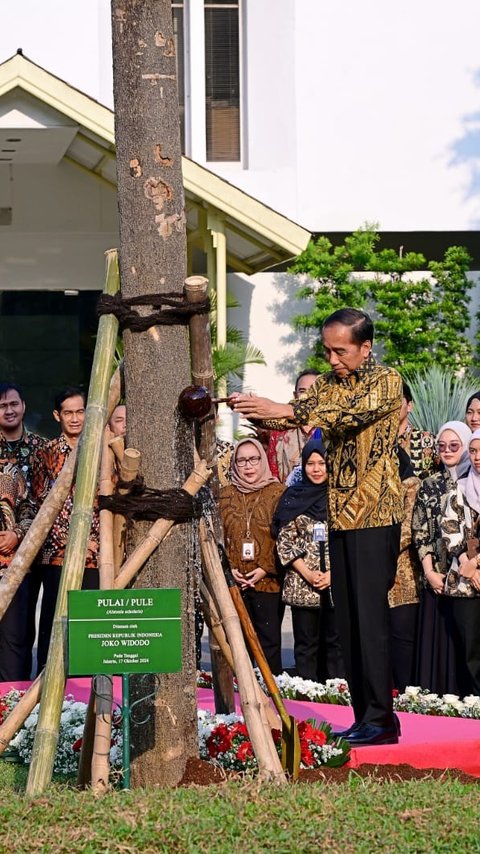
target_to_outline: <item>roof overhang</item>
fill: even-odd
[[[87,172],[116,189],[116,175],[114,129],[114,115],[112,111],[29,60],[20,53],[0,65],[0,144],[4,150],[1,163],[15,164],[65,161]],[[220,218],[226,233],[228,264],[234,269],[250,273],[258,272],[295,256],[304,250],[310,238],[308,231],[190,159],[183,157],[182,164],[187,213],[188,230],[194,246],[203,210]],[[21,138],[23,144],[16,147],[7,140]]]

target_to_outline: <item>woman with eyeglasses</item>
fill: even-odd
[[[301,454],[302,471],[301,480],[288,488],[281,497],[273,520],[272,531],[277,540],[277,552],[286,571],[282,592],[283,603],[291,605],[295,663],[297,675],[305,679],[323,682],[326,678],[344,677],[344,663],[336,624],[330,585],[331,576],[327,520],[327,472],[324,447],[322,439],[310,439],[304,447]]]
[[[423,481],[419,489],[412,518],[412,538],[422,564],[424,584],[420,604],[416,684],[439,694],[459,692],[458,675],[464,665],[461,658],[452,617],[451,598],[445,595],[445,585],[452,558],[448,553],[443,537],[442,522],[446,510],[448,495],[454,489],[458,479],[466,475],[470,466],[468,449],[471,432],[467,425],[459,421],[450,421],[441,426],[437,436],[437,448],[441,464],[440,471]]]
[[[281,599],[281,580],[275,550],[275,543],[270,531],[274,511],[284,487],[272,474],[262,445],[255,438],[239,440],[234,449],[231,465],[231,483],[220,491],[219,504],[224,530],[226,551],[231,565],[234,578],[240,589],[272,673],[277,674],[282,671],[281,652],[281,625],[284,609]]]
[[[462,697],[471,694],[480,695],[480,492],[480,428],[473,432],[469,442],[469,454],[471,466],[467,477],[458,480],[456,486],[448,493],[446,509],[442,523],[442,531],[450,563],[445,585],[445,595],[451,597],[452,616],[457,640],[465,666],[459,673],[459,690]]]

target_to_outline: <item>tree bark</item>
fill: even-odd
[[[181,295],[186,274],[186,228],[182,174],[175,55],[170,0],[112,0],[113,62],[122,296],[127,297],[173,291]],[[194,550],[193,524],[175,526],[162,548],[153,554],[134,583],[136,587],[180,587],[182,592],[183,628],[183,670],[179,673],[161,676],[160,694],[148,710],[151,714],[149,722],[141,727],[132,722],[132,785],[175,785],[182,779],[187,759],[197,754],[196,683],[192,555]],[[126,402],[128,414],[128,443],[142,453],[142,474],[149,488],[178,487],[193,468],[193,446],[190,428],[177,419],[176,407],[179,391],[189,383],[189,351],[186,327],[161,325],[140,333],[124,332]],[[147,524],[136,524],[129,552],[148,530]],[[138,678],[131,678],[132,701],[145,692]],[[150,314],[151,308],[139,309],[141,313]],[[143,707],[137,717],[147,717]]]

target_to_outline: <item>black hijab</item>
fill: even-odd
[[[308,478],[305,471],[306,464],[314,451],[319,454],[325,459],[325,449],[322,439],[309,439],[302,451],[302,478],[300,482],[288,488],[281,496],[274,515],[271,528],[272,536],[276,538],[281,528],[289,522],[301,515],[305,515],[317,521],[327,521],[327,482],[320,484],[314,484]]]

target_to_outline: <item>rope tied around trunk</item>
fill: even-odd
[[[142,295],[129,298],[122,297],[121,292],[114,295],[101,294],[97,303],[97,315],[113,314],[118,320],[122,330],[129,328],[132,332],[141,332],[158,325],[186,325],[192,316],[206,314],[210,311],[210,302],[209,297],[197,303],[188,302],[184,295],[177,292],[170,292],[159,294]],[[136,305],[149,306],[158,310],[143,317],[132,307]]]
[[[172,520],[176,523],[186,522],[201,516],[202,508],[202,500],[197,496],[193,496],[181,488],[173,488],[162,490],[153,489],[145,486],[142,477],[138,476],[132,481],[118,481],[113,495],[98,495],[99,510],[108,510],[113,513],[124,516],[130,526],[136,521],[155,521],[160,518]],[[128,490],[127,494],[119,494],[120,489]]]

